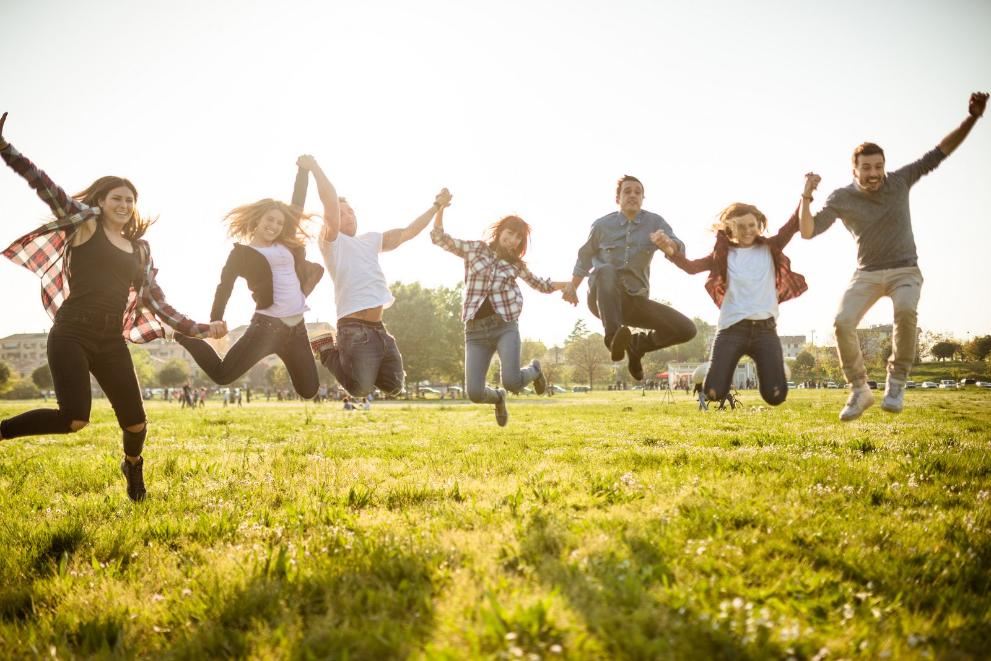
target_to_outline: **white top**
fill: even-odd
[[[728,281],[726,294],[721,307],[718,323],[718,329],[724,329],[744,319],[758,320],[778,317],[778,305],[773,261],[770,249],[766,244],[755,244],[748,248],[730,247],[728,251],[727,277]]]
[[[377,232],[370,232],[352,237],[340,232],[334,242],[320,240],[319,244],[327,270],[334,282],[337,317],[339,319],[359,311],[380,306],[388,307],[395,301],[388,288],[378,257],[382,245],[383,235]]]
[[[297,317],[303,314],[308,309],[295,268],[293,256],[289,249],[280,243],[275,243],[268,247],[250,246],[262,254],[269,263],[273,278],[273,303],[269,308],[256,310],[259,313],[278,318]]]

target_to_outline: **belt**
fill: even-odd
[[[735,323],[730,327],[738,326],[744,328],[776,329],[776,321],[774,317],[770,317],[770,318],[758,320],[745,319]]]

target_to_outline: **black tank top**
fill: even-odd
[[[139,279],[141,272],[140,260],[135,245],[133,253],[127,253],[111,243],[99,221],[92,237],[80,246],[70,247],[68,251],[69,283],[70,294],[60,309],[94,314],[110,314],[123,316],[131,284]]]

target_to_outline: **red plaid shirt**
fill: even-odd
[[[495,312],[506,321],[515,321],[519,319],[522,310],[523,298],[515,278],[521,278],[537,291],[550,294],[554,289],[551,280],[535,277],[523,262],[510,263],[498,256],[485,241],[466,241],[453,238],[436,227],[431,233],[431,239],[438,246],[464,259],[465,269],[465,284],[462,314],[463,323],[471,319],[487,297]]]
[[[28,269],[40,277],[42,302],[49,316],[54,319],[57,311],[70,294],[65,256],[72,236],[84,222],[98,217],[101,209],[87,206],[69,196],[41,170],[8,143],[0,152],[6,164],[23,177],[52,211],[54,219],[19,238],[3,251],[3,255],[15,263]],[[123,337],[136,344],[166,337],[162,322],[189,336],[206,338],[210,325],[194,322],[177,311],[168,304],[162,291],[155,281],[157,270],[153,264],[148,243],[139,239],[134,247],[142,257],[143,278],[138,290],[131,286],[123,320]]]
[[[768,244],[774,265],[777,299],[781,302],[795,298],[809,289],[804,277],[791,271],[789,258],[783,254],[783,249],[790,241],[799,229],[798,211],[796,211],[785,225],[772,238],[758,237],[755,242]],[[727,288],[728,251],[731,243],[724,232],[718,231],[713,251],[705,257],[689,261],[681,251],[668,259],[687,273],[693,274],[708,270],[709,274],[705,286],[717,307],[721,307]]]

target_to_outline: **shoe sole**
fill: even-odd
[[[881,409],[887,412],[895,414],[899,413],[903,411],[903,407],[898,407],[898,408],[886,406],[883,402],[880,406]]]
[[[622,326],[617,331],[612,340],[610,345],[611,355],[612,362],[617,362],[623,359],[626,354],[632,335],[631,331],[626,326]]]

